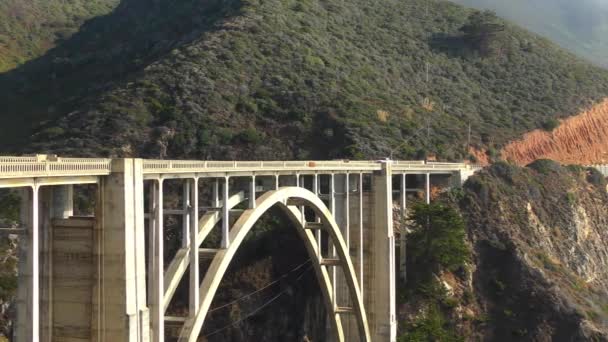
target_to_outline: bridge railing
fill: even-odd
[[[372,171],[381,169],[381,161],[359,161],[341,160],[319,161],[207,161],[185,160],[143,160],[143,174],[161,174],[203,172],[227,172],[286,171],[290,172],[295,171]],[[40,177],[86,175],[108,175],[111,171],[111,159],[97,158],[63,158],[52,155],[37,155],[21,157],[0,156],[0,178],[29,177]],[[397,171],[445,171],[450,172],[470,168],[464,163],[451,163],[416,161],[393,161],[393,169]]]
[[[256,171],[261,170],[268,171],[277,170],[275,171],[288,170],[331,169],[346,170],[350,169],[357,170],[376,170],[381,168],[378,163],[370,161],[195,161],[173,160],[144,160],[143,168],[145,173],[197,172],[214,171]]]
[[[66,176],[89,175],[106,175],[110,173],[111,169],[111,159],[89,158],[70,158],[44,157],[40,156],[14,157],[0,157],[0,177],[4,178],[27,177],[47,177]]]
[[[413,161],[395,161],[393,164],[393,169],[398,171],[399,170],[433,170],[452,171],[456,171],[470,168],[470,166],[466,164],[462,163],[453,163],[435,162]]]
[[[591,167],[596,169],[601,172],[604,176],[608,177],[608,164],[597,164],[595,165],[586,165],[586,167]]]

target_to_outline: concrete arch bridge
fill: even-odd
[[[403,273],[404,259],[399,263],[396,248],[393,220],[395,206],[404,216],[408,198],[418,197],[430,202],[433,187],[446,187],[463,182],[475,170],[468,165],[417,161],[175,161],[163,160],[63,158],[40,155],[28,157],[0,157],[0,188],[19,188],[22,200],[20,227],[0,228],[3,233],[22,235],[19,275],[18,309],[14,341],[100,341],[161,342],[167,339],[168,326],[177,331],[177,341],[197,341],[220,282],[239,247],[258,219],[272,207],[279,207],[289,217],[309,255],[328,313],[327,321],[335,341],[396,341],[395,291],[398,263]],[[167,259],[164,244],[166,216],[178,216],[182,222],[181,247]],[[86,185],[96,204],[90,216],[74,216],[74,191]],[[182,316],[168,316],[167,310],[181,281],[188,283],[188,311]],[[221,235],[221,243],[214,248],[201,248],[212,232]],[[167,203],[167,190],[179,188],[179,202]],[[200,267],[201,259],[211,260],[208,268]]]

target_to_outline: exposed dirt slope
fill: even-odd
[[[608,163],[608,99],[607,99],[578,115],[564,120],[559,127],[551,132],[536,130],[526,134],[522,139],[508,144],[502,152],[502,157],[521,165],[525,165],[537,159],[550,159],[569,164],[591,164]]]

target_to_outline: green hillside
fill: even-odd
[[[325,0],[206,0],[159,1],[125,0],[112,14],[87,23],[80,32],[44,56],[0,77],[0,103],[4,123],[0,129],[0,143],[6,151],[43,150],[75,155],[93,154],[232,159],[379,157],[419,158],[432,151],[447,159],[465,159],[469,123],[472,143],[493,149],[527,130],[544,126],[556,117],[567,116],[608,95],[608,72],[580,60],[540,37],[504,23],[488,14],[480,14],[446,1],[411,0],[353,1]]]
[[[553,40],[562,46],[604,67],[608,67],[608,2],[601,0],[514,0],[510,1],[494,0],[453,0],[454,2],[475,8],[496,10],[499,15]]]
[[[107,14],[118,4],[119,0],[0,0],[0,72],[6,71],[28,60],[41,55],[56,44],[70,37],[84,21],[98,15]]]

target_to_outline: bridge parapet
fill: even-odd
[[[608,164],[597,164],[595,165],[587,165],[587,167],[590,167],[595,168],[599,171],[605,176],[608,177]]]
[[[381,169],[381,161],[351,161],[347,160],[325,161],[207,161],[185,160],[143,160],[143,174],[164,174],[230,172],[282,173],[326,171],[334,171],[373,172]],[[110,174],[112,160],[103,158],[64,158],[51,155],[37,155],[20,157],[6,156],[0,156],[0,178],[29,177],[56,177],[82,175],[101,176]],[[432,173],[453,172],[472,168],[464,163],[447,163],[416,161],[393,161],[393,170],[398,171],[427,171]]]
[[[87,175],[109,175],[111,171],[111,159],[91,158],[63,158],[43,156],[40,155],[31,157],[0,157],[0,178],[37,177],[51,177],[64,176]]]

